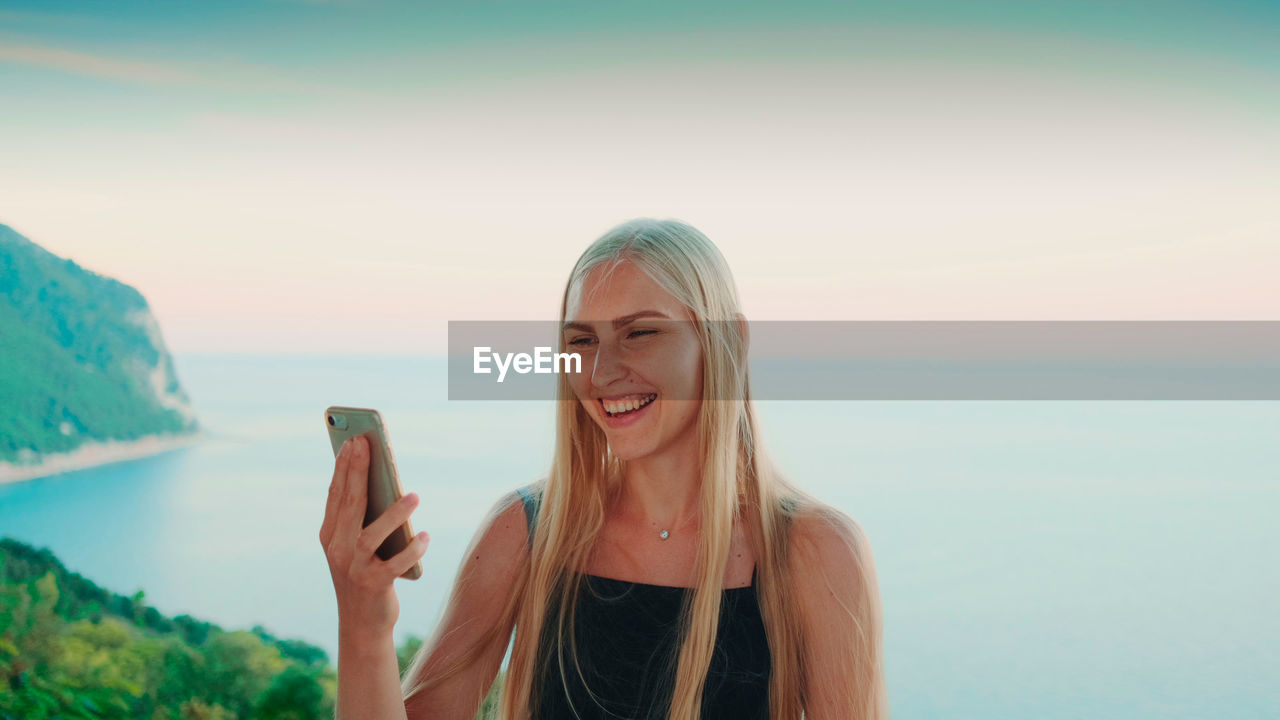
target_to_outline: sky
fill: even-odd
[[[637,216],[679,218],[703,230],[729,259],[748,318],[764,320],[1280,320],[1280,42],[1280,4],[1235,2],[763,3],[276,2],[206,3],[5,2],[0,13],[0,221],[61,256],[136,287],[147,296],[173,352],[440,352],[449,320],[555,320],[567,275],[582,249],[612,226]]]

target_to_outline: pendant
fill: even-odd
[[[659,535],[660,539],[664,540],[668,538],[669,534],[670,533],[666,530],[662,530]]]

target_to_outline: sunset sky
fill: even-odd
[[[442,349],[448,319],[555,319],[565,278],[579,253],[609,227],[635,216],[677,217],[698,227],[720,246],[733,269],[747,314],[754,319],[1280,319],[1280,4],[1261,2],[885,3],[846,8],[824,3],[496,3],[316,2],[139,3],[5,2],[0,16],[0,221],[61,256],[138,287],[152,304],[172,351],[428,353]]]

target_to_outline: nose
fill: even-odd
[[[618,350],[610,347],[601,341],[594,355],[591,379],[595,388],[603,388],[617,380],[625,377],[629,370]]]

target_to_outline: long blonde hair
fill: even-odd
[[[618,225],[590,245],[577,261],[566,284],[559,319],[564,324],[571,294],[595,268],[630,261],[689,309],[702,347],[703,398],[696,423],[701,462],[700,520],[695,587],[684,595],[668,720],[697,720],[700,716],[703,690],[715,647],[726,566],[735,522],[740,522],[756,557],[756,591],[770,651],[769,717],[778,720],[800,720],[804,703],[803,640],[789,562],[789,529],[795,517],[806,512],[830,518],[833,511],[795,486],[768,460],[760,439],[748,382],[747,341],[738,322],[740,304],[730,270],[719,249],[703,234],[683,221],[640,218]],[[603,526],[606,508],[621,487],[621,463],[610,453],[606,436],[581,405],[564,375],[559,375],[555,449],[548,476],[533,485],[541,494],[540,510],[528,561],[507,604],[504,620],[515,619],[514,645],[497,713],[502,720],[529,719],[540,690],[538,680],[544,662],[559,662],[561,679],[580,671],[573,619],[588,557]],[[846,661],[858,667],[811,669],[811,675],[844,684],[851,718],[879,718],[884,676],[879,661],[880,627],[859,625],[862,637]],[[492,632],[437,676],[412,683],[426,647],[406,673],[405,697],[464,668],[493,639]]]

